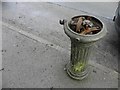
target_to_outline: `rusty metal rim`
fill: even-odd
[[[82,35],[75,32],[71,29],[70,30],[69,24],[71,19],[70,18],[67,22],[67,28],[72,32],[77,35],[82,36],[86,36],[84,37],[90,36],[88,37],[92,36],[96,36],[100,34],[101,32],[102,34],[102,32],[105,27],[104,23],[98,18],[94,16],[85,14],[81,14],[83,15],[74,16],[73,19],[75,17],[84,16],[88,16],[96,18],[100,23],[101,21],[102,26],[102,30],[101,28],[100,32],[97,33],[92,35]]]
[[[81,35],[75,32],[71,29],[70,30],[69,24],[71,19],[67,20],[64,24],[64,31],[67,35],[68,36],[71,38],[73,38],[79,41],[80,42],[85,43],[94,42],[102,38],[106,35],[107,31],[107,30],[103,22],[101,20],[100,22],[102,23],[103,27],[101,31],[96,34],[92,35]],[[99,20],[98,17],[97,19]],[[94,17],[93,15],[92,17]],[[96,17],[95,16],[95,18],[96,18]]]

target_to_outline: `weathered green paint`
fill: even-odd
[[[107,31],[103,22],[93,16],[90,17],[92,17],[99,22],[98,25],[99,23],[101,27],[102,27],[100,32],[96,33],[98,34],[90,35],[81,35],[75,32],[69,28],[69,26],[70,20],[66,21],[65,20],[64,26],[64,30],[66,34],[66,36],[67,34],[69,38],[70,36],[71,42],[71,56],[69,64],[68,62],[66,69],[67,67],[67,72],[69,76],[75,79],[80,80],[81,80],[88,76],[89,71],[89,67],[88,62],[91,52],[94,46],[94,43],[100,39],[104,37]],[[88,16],[86,15],[80,15],[83,16]]]
[[[84,43],[80,42],[75,39],[71,39],[71,57],[70,61],[71,65],[70,63],[68,68],[67,66],[67,71],[69,74],[74,73],[75,74],[74,77],[75,79],[79,79],[79,80],[84,78],[88,75],[88,71],[85,70],[88,70],[88,63],[89,57],[91,53],[92,50],[91,50],[93,47],[94,43]]]

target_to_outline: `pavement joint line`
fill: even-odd
[[[51,47],[57,50],[62,52],[66,52],[67,53],[65,49],[55,44],[54,45],[53,43],[48,41],[33,34],[27,32],[21,29],[19,29],[9,24],[2,22],[2,26],[3,25],[13,30],[14,31],[15,31],[27,37],[39,42],[43,44],[46,44]],[[53,47],[52,45],[53,44]]]
[[[3,22],[2,21],[2,25],[6,26],[6,27],[11,29],[11,30],[19,33],[31,39],[39,42],[43,44],[47,44],[48,46],[57,50],[63,53],[63,52],[69,55],[70,55],[70,51],[59,46],[53,43],[46,40],[31,33],[29,33],[21,29],[19,29],[7,23]],[[108,71],[110,73],[114,76],[118,77],[118,72],[114,70],[104,66],[93,61],[89,60],[89,63],[90,65],[100,69],[104,71]]]

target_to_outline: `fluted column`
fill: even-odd
[[[88,61],[92,50],[91,50],[93,47],[94,43],[82,43],[74,39],[71,39],[71,57],[70,62],[67,67],[67,71],[70,76],[75,79],[80,79],[78,80],[85,78],[88,74],[89,73],[88,66]]]

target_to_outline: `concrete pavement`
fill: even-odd
[[[113,18],[115,14],[114,14],[118,5],[118,2],[98,2],[100,3],[96,2],[78,2],[80,3],[76,2],[72,2],[74,3],[68,2],[53,2],[56,4],[61,5],[68,8],[79,10],[83,12],[88,13],[95,15],[100,16],[104,18],[110,19],[114,19]]]
[[[86,79],[82,81],[75,81],[68,77],[64,70],[65,63],[66,65],[69,60],[70,42],[70,40],[65,34],[62,28],[63,27],[59,25],[58,21],[61,19],[65,18],[69,18],[75,15],[84,14],[86,13],[79,10],[66,7],[61,6],[63,5],[59,5],[52,3],[2,3],[2,9],[3,29],[3,38],[2,42],[3,48],[3,58],[2,56],[4,70],[3,71],[3,88],[14,87],[28,87],[32,88],[36,87],[46,87],[51,88],[49,87],[58,88],[94,88],[117,88],[118,86],[118,55],[119,57],[118,48],[118,37],[114,27],[114,23],[110,20],[102,17],[100,16],[96,16],[99,17],[105,23],[108,30],[108,35],[107,33],[106,37],[96,44],[95,49],[94,55],[90,57],[91,72],[90,76]]]

